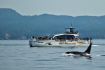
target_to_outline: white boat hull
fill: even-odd
[[[89,42],[87,41],[81,41],[83,42],[77,41],[60,41],[50,40],[46,40],[36,41],[30,40],[29,43],[30,47],[72,47],[76,46],[74,47],[81,46],[88,46],[89,44]]]

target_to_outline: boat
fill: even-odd
[[[32,37],[29,41],[30,48],[31,47],[73,47],[84,46],[88,46],[89,44],[89,38],[79,38],[79,36],[80,36],[78,31],[75,31],[75,28],[71,26],[72,27],[66,28],[65,27],[65,32],[59,34],[55,34],[51,37],[47,36],[38,36],[40,37],[32,36]]]

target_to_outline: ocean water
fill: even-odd
[[[91,59],[88,59],[84,57],[80,57],[76,58],[71,56],[66,56],[62,55],[63,53],[67,51],[72,50],[84,51],[87,47],[72,48],[68,48],[52,47],[36,47],[30,48],[28,42],[28,40],[0,40],[0,70],[90,70],[88,69],[95,70],[105,70],[105,39],[95,39],[94,41],[93,39],[93,44],[91,53],[92,57]]]

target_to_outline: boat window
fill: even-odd
[[[76,37],[73,35],[62,35],[54,37],[54,39],[66,39],[66,40],[70,39],[74,39]]]

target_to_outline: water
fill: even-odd
[[[92,59],[87,59],[83,57],[76,58],[69,56],[65,56],[61,54],[69,50],[75,50],[82,51],[86,49],[88,47],[74,48],[63,48],[55,47],[57,48],[53,47],[55,48],[47,47],[39,47],[41,48],[36,47],[30,48],[28,44],[28,40],[0,40],[0,70],[90,70],[88,69],[95,70],[105,70],[105,40],[99,39],[95,39],[97,40],[93,40],[92,52],[91,51],[92,55]]]

